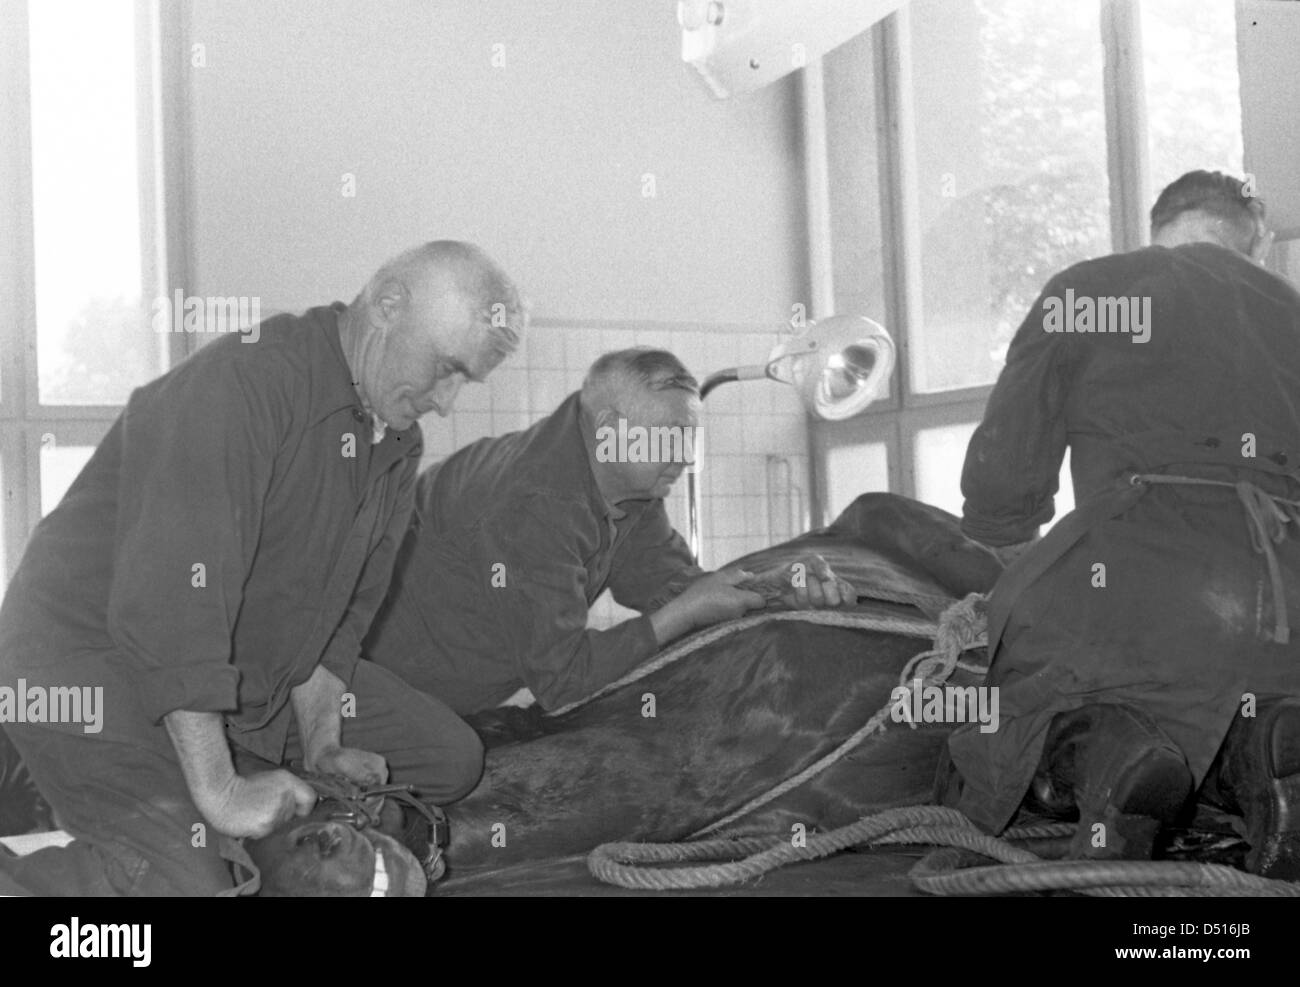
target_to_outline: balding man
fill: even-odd
[[[1074,856],[1141,858],[1151,854],[1160,826],[1174,821],[1195,789],[1245,816],[1252,871],[1300,878],[1300,667],[1292,625],[1300,611],[1300,543],[1287,536],[1300,516],[1300,294],[1260,265],[1269,245],[1261,203],[1247,194],[1242,182],[1220,173],[1192,172],[1165,188],[1151,212],[1152,248],[1083,262],[1052,278],[1020,328],[965,459],[965,532],[1016,559],[990,600],[990,685],[1000,689],[1001,728],[991,735],[962,727],[949,741],[959,778],[945,794],[967,814],[995,832],[1006,825],[1023,799],[1031,810],[1079,817]],[[1069,447],[1077,509],[1031,545],[1038,526],[1051,518],[1060,464]]]
[[[738,571],[703,573],[668,520],[662,501],[692,458],[700,405],[697,382],[671,353],[646,347],[605,354],[591,367],[581,391],[568,397],[553,414],[524,431],[477,441],[426,471],[418,481],[416,523],[403,546],[390,593],[365,645],[367,655],[464,715],[496,706],[526,687],[548,711],[585,697],[635,667],[677,636],[765,605],[765,597],[739,586],[748,576]],[[831,576],[787,589],[787,603],[796,606],[850,604],[848,587]],[[643,614],[606,630],[588,629],[588,609],[607,587],[619,603]]]
[[[516,290],[499,267],[473,245],[438,240],[386,263],[354,301],[268,319],[256,335],[223,337],[132,395],[125,410],[57,508],[37,527],[0,610],[0,685],[26,690],[102,689],[102,717],[95,730],[62,721],[5,725],[60,823],[77,838],[68,847],[0,861],[0,877],[35,894],[118,895],[214,894],[232,889],[232,873],[218,851],[219,837],[261,837],[317,800],[312,788],[281,765],[299,761],[306,771],[345,776],[360,783],[411,783],[434,802],[450,802],[472,789],[482,768],[478,741],[439,705],[358,656],[361,640],[389,584],[394,556],[408,523],[422,444],[417,418],[430,410],[446,414],[463,379],[482,379],[517,345],[523,321]]]

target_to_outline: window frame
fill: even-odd
[[[915,441],[918,431],[938,426],[980,422],[994,384],[930,393],[913,391],[909,365],[911,345],[921,307],[921,231],[912,82],[910,8],[905,5],[872,28],[875,86],[879,200],[886,323],[897,348],[897,361],[888,393],[859,416],[846,422],[814,422],[810,424],[814,497],[812,523],[818,527],[828,522],[826,451],[843,446],[885,441],[889,456],[890,491],[916,497]],[[1147,245],[1146,195],[1148,139],[1139,0],[1095,0],[1099,5],[1103,67],[1103,101],[1107,138],[1107,164],[1112,250],[1119,253]]]
[[[6,586],[40,517],[41,491],[40,458],[43,436],[52,435],[58,445],[98,445],[122,410],[121,406],[42,404],[39,398],[36,333],[29,8],[30,0],[0,0],[0,27],[5,33],[8,56],[0,64],[0,124],[10,136],[0,153],[0,182],[14,193],[0,199],[0,227],[17,232],[0,245],[0,419],[0,473],[3,477],[3,578]],[[141,283],[143,297],[171,297],[191,268],[186,244],[187,204],[187,5],[151,0],[134,0],[139,156]],[[189,335],[172,333],[160,345],[164,370],[185,358],[196,345]]]

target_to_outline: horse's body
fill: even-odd
[[[719,639],[675,662],[557,717],[534,710],[493,712],[475,722],[490,746],[484,780],[473,794],[450,808],[452,839],[447,858],[452,873],[574,854],[611,840],[677,840],[691,835],[827,755],[888,703],[907,659],[931,646],[920,636],[773,620]],[[993,555],[963,538],[952,516],[890,495],[866,495],[854,503],[832,526],[734,563],[754,572],[788,565],[810,551],[820,554],[860,592],[860,613],[918,624],[960,595],[989,588],[1001,569]],[[929,800],[938,755],[952,724],[924,724],[915,730],[890,718],[884,731],[873,735],[816,777],[726,827],[722,832],[791,833],[798,822],[809,831],[842,825],[872,811]],[[959,672],[953,684],[974,682]]]

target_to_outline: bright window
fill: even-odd
[[[47,441],[40,449],[40,472],[41,516],[43,517],[56,507],[81,470],[94,452],[94,446],[59,446],[54,444],[52,436],[47,435]]]
[[[40,403],[51,405],[111,405],[124,403],[131,389],[158,375],[162,368],[160,337],[151,331],[143,290],[137,68],[135,0],[43,0],[29,5],[32,185],[37,353]]]
[[[2,581],[17,563],[33,526],[61,500],[133,389],[158,375],[187,349],[187,336],[153,332],[153,299],[168,295],[165,253],[164,144],[160,129],[180,97],[175,90],[164,99],[161,77],[178,75],[183,46],[161,43],[162,30],[177,31],[179,6],[149,0],[13,0],[5,4],[4,57],[0,59],[0,183],[0,228],[8,236],[0,254],[0,282],[15,302],[0,326],[0,466],[4,482]]]
[[[989,384],[996,380],[1009,340],[1047,277],[1066,266],[1110,251],[1106,140],[1098,7],[1078,0],[916,0],[911,11],[916,170],[921,231],[921,311],[910,353],[912,391],[926,393]]]
[[[1149,185],[1148,192],[1151,203],[1160,190],[1185,172],[1198,169],[1224,170],[1241,176],[1244,165],[1234,9],[1233,0],[1142,0],[1143,68],[1147,100]]]
[[[1011,339],[1049,277],[1077,262],[1110,253],[1130,235],[1120,214],[1135,197],[1149,208],[1157,189],[1193,167],[1242,171],[1233,3],[1229,0],[1141,0],[1141,48],[1131,20],[1099,0],[915,0],[873,29],[873,45],[827,58],[832,189],[853,185],[862,209],[876,211],[879,222],[839,222],[852,203],[834,201],[837,306],[846,301],[889,328],[903,358],[889,394],[852,422],[818,423],[813,432],[821,516],[829,520],[854,495],[851,462],[859,463],[861,493],[887,472],[892,490],[961,514],[960,476],[970,436],[981,418]],[[1133,53],[1143,61],[1148,133],[1128,129],[1109,138],[1108,115],[1125,108],[1123,59]],[[1128,189],[1112,161],[1127,160],[1143,141],[1147,144],[1151,189]],[[878,85],[845,87],[843,58],[865,63],[861,50],[869,52]],[[1056,500],[1057,519],[1074,507],[1067,455]],[[884,284],[870,261],[884,245]],[[861,176],[864,166],[878,169],[879,191]]]

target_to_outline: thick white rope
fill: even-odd
[[[662,651],[655,657],[585,698],[565,705],[548,714],[549,717],[559,717],[657,671],[731,634],[771,621],[793,621],[876,631],[933,639],[940,633],[940,623],[921,617],[826,610],[806,611],[765,611],[720,624],[696,633]]]
[[[884,731],[896,705],[900,705],[907,716],[912,692],[919,684],[922,688],[946,681],[957,666],[983,676],[988,669],[958,660],[962,651],[987,643],[985,596],[970,593],[966,598],[951,605],[941,616],[934,634],[935,648],[914,656],[905,666],[900,676],[900,687],[907,690],[907,702],[893,694],[868,721],[829,753],[732,812],[690,835],[687,840],[694,840],[714,832],[747,815],[815,777],[848,754],[872,734]],[[908,716],[909,727],[917,728]]]

